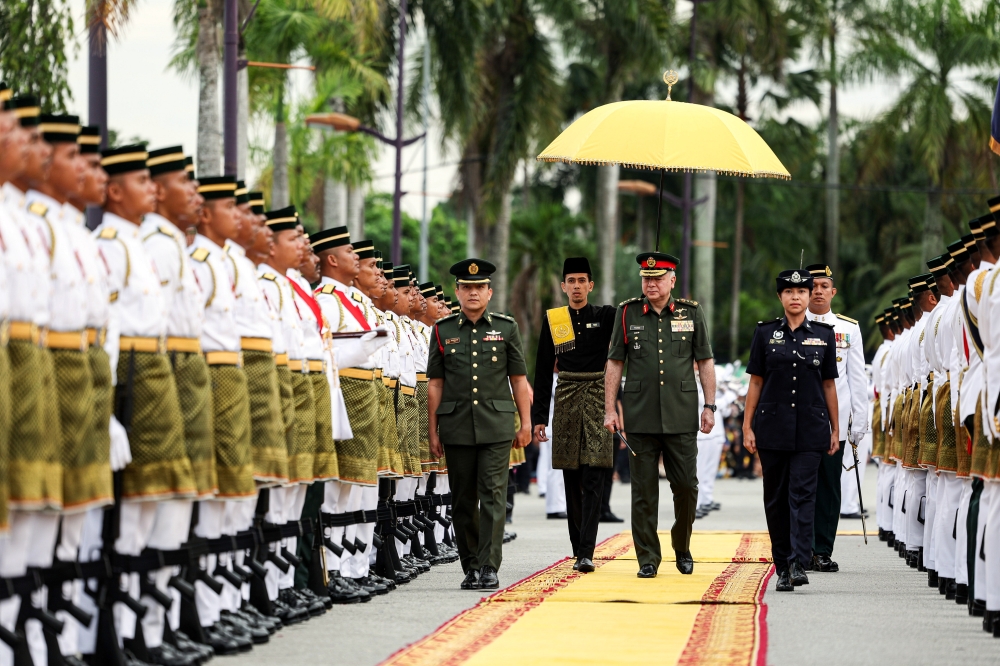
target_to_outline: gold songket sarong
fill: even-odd
[[[605,397],[604,376],[603,372],[560,372],[555,394],[555,405],[553,417],[552,465],[554,469],[578,469],[580,465],[609,468],[613,466],[613,439],[611,434],[603,425]]]
[[[251,436],[251,449],[254,479],[260,483],[268,484],[286,482],[288,478],[288,454],[282,410],[281,394],[277,368],[272,353],[265,351],[243,350],[243,367],[246,375],[250,406]]]
[[[173,369],[183,423],[185,448],[191,464],[199,498],[213,497],[218,491],[218,481],[216,468],[214,422],[211,379],[208,366],[201,352],[167,352]]]
[[[251,441],[250,403],[246,377],[242,369],[234,365],[209,365],[213,389],[213,424],[215,447],[216,471],[218,482],[218,497],[225,498],[251,497],[256,494]]]
[[[378,484],[380,445],[379,397],[378,388],[381,384],[380,380],[347,377],[341,374],[340,383],[353,436],[350,440],[337,440],[336,445],[340,481],[362,485],[373,486]]]
[[[316,447],[313,475],[315,480],[334,480],[339,478],[339,470],[336,445],[333,438],[332,405],[330,386],[325,371],[310,372],[312,382],[316,417]]]
[[[313,385],[310,376],[299,371],[292,371],[292,381],[295,405],[294,447],[289,453],[288,462],[289,481],[293,483],[311,483],[314,479],[316,444],[316,412]]]
[[[956,433],[951,405],[950,381],[946,381],[943,385],[938,388],[936,398],[936,428],[938,439],[937,464],[937,470],[953,472],[957,470]]]

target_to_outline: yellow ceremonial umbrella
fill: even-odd
[[[595,108],[577,120],[565,130],[536,158],[540,161],[574,163],[592,165],[620,165],[633,168],[657,169],[661,171],[660,190],[664,171],[713,171],[729,175],[790,179],[790,174],[763,139],[744,121],[729,113],[712,107],[670,100],[669,89],[678,81],[677,72],[669,71],[663,76],[669,92],[666,101],[638,100],[613,103]],[[659,233],[659,211],[657,225],[657,246]]]

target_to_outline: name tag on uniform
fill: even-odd
[[[644,330],[644,326],[642,325],[630,325],[629,328],[630,331],[639,331]]]
[[[785,344],[785,340],[783,339],[774,339],[772,338],[769,342],[768,344],[777,345],[781,345]]]
[[[803,345],[818,346],[826,346],[826,341],[822,339],[818,338],[807,338],[801,342]]]
[[[672,332],[694,332],[694,321],[690,320],[683,320],[681,321],[671,321],[671,328]]]
[[[460,343],[461,339],[459,338],[447,338],[444,343],[448,345],[452,344],[456,344]]]
[[[599,328],[600,326],[600,322],[592,322],[586,324],[586,328],[590,329],[593,328]]]
[[[836,348],[848,348],[851,346],[849,333],[835,333],[836,343]]]

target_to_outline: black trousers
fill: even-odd
[[[605,481],[613,471],[609,468],[594,467],[589,465],[581,465],[577,470],[563,469],[566,500],[568,529],[574,556],[578,558],[593,558],[601,512]]]
[[[832,556],[839,522],[842,496],[841,479],[846,441],[841,441],[839,451],[832,456],[823,455],[819,466],[814,526],[813,551],[815,555]]]
[[[817,484],[819,467],[825,453],[818,451],[791,451],[759,450],[763,474],[765,512],[772,546],[772,556],[777,570],[784,570],[796,559],[804,566],[811,561]]]

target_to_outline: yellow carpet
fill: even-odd
[[[690,546],[696,561],[694,575],[682,576],[671,562],[665,560],[656,579],[644,580],[636,578],[637,565],[630,532],[621,533],[599,544],[595,557],[596,572],[587,575],[574,572],[571,559],[562,560],[491,596],[445,623],[430,635],[396,653],[384,663],[393,666],[436,666],[443,665],[498,666],[655,663],[668,665],[723,664],[762,666],[766,663],[766,608],[762,596],[773,569],[769,563],[770,545],[766,533],[696,532]],[[660,533],[664,553],[671,553],[668,531]]]

